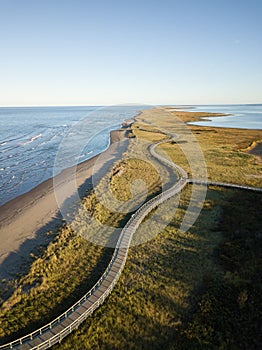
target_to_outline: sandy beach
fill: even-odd
[[[52,178],[42,183],[30,191],[12,200],[0,207],[0,279],[7,279],[14,278],[17,273],[22,273],[32,252],[38,247],[49,242],[53,238],[46,233],[62,223],[62,219],[55,196],[53,185],[53,180]],[[129,131],[128,123],[120,129],[111,132],[110,137],[110,146],[103,154],[102,158],[107,160],[106,164],[99,161],[99,155],[81,163],[76,167],[68,168],[60,173],[56,178],[56,185],[63,195],[68,198],[72,195],[72,183],[76,181],[79,194],[84,196],[92,187],[92,177],[94,166],[95,165],[96,176],[101,177],[107,172],[112,164],[117,160],[121,158],[122,153],[126,150],[128,143],[128,139],[127,135]]]

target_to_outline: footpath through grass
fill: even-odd
[[[261,195],[242,191],[210,188],[202,212],[194,226],[185,234],[179,228],[190,200],[191,188],[189,184],[183,191],[178,208],[167,222],[167,213],[149,216],[148,225],[142,226],[136,233],[136,237],[147,237],[160,222],[170,224],[151,240],[130,249],[126,266],[119,282],[108,299],[79,329],[54,348],[60,349],[257,349],[259,344],[258,321],[261,316],[261,282],[258,275],[261,270],[261,230],[260,225]],[[150,198],[175,181],[174,173],[149,158],[147,145],[153,142],[166,139],[164,132],[180,134],[182,126],[176,120],[176,116],[186,121],[199,118],[199,113],[195,115],[188,112],[169,112],[163,116],[163,109],[143,112],[133,125],[133,133],[136,137],[131,139],[126,159],[114,165],[111,171],[99,184],[96,190],[83,199],[83,207],[76,212],[72,225],[65,226],[57,231],[55,240],[36,257],[28,274],[15,281],[12,294],[7,299],[3,292],[0,313],[0,334],[2,342],[26,333],[47,322],[69,307],[93,285],[102,273],[110,259],[113,250],[91,243],[95,232],[104,245],[114,234],[114,230],[123,226],[132,213],[131,195]],[[209,180],[261,186],[261,166],[258,159],[242,151],[255,141],[261,139],[261,131],[191,127],[196,142],[200,143],[206,160]],[[186,146],[187,140],[182,138],[175,142],[164,144],[158,147],[176,163],[190,171],[187,159],[181,150],[182,145]],[[100,202],[100,197],[108,188],[123,209],[110,207],[109,202]],[[134,192],[131,185],[137,179],[142,181],[139,192]],[[91,223],[90,217],[96,218]]]
[[[0,301],[0,330],[1,344],[27,334],[44,325],[66,310],[91,288],[102,274],[109,262],[113,251],[112,247],[118,236],[119,231],[130,217],[136,205],[147,198],[150,198],[161,191],[162,186],[170,181],[168,172],[163,166],[161,182],[158,170],[149,159],[150,156],[146,145],[137,143],[135,139],[130,139],[129,155],[128,159],[116,163],[111,170],[88,196],[82,199],[82,207],[76,210],[73,221],[53,232],[47,232],[47,235],[52,235],[56,238],[46,247],[40,248],[38,256],[33,256],[31,265],[27,274],[13,281],[11,287],[1,288]],[[117,199],[117,204],[114,208],[108,196],[103,203],[100,197],[109,192]],[[132,193],[132,183],[137,179],[141,182],[141,188],[137,188]],[[132,195],[134,201],[128,201]]]
[[[154,239],[147,243],[130,249],[127,263],[119,282],[106,302],[81,327],[54,349],[187,349],[258,349],[261,342],[259,329],[262,309],[261,296],[262,288],[259,276],[262,267],[260,214],[262,205],[260,194],[215,188],[211,188],[208,192],[204,207],[195,225],[186,234],[180,231],[179,226],[190,197],[190,188],[186,188],[182,195],[180,208],[166,229]]]
[[[163,108],[150,111],[146,111],[137,118],[138,123],[134,124],[135,132],[140,137],[150,137],[150,133],[138,129],[145,128],[146,124],[150,123],[146,128],[156,128],[171,133],[175,133],[180,136],[177,142],[165,143],[161,147],[166,154],[176,163],[188,171],[188,175],[192,176],[192,171],[188,163],[188,156],[184,154],[185,150],[188,154],[195,152],[195,145],[200,145],[202,151],[204,156],[207,170],[207,176],[210,181],[216,181],[233,183],[253,186],[262,187],[262,175],[261,150],[262,130],[253,130],[221,128],[197,126],[189,125],[185,126],[184,122],[193,121],[197,121],[202,117],[214,116],[212,113],[174,111],[170,109]],[[254,149],[249,147],[253,145],[257,145]]]

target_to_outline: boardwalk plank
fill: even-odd
[[[122,232],[123,236],[121,242],[118,240],[118,247],[115,251],[116,257],[106,277],[101,282],[100,286],[88,297],[86,301],[66,318],[64,319],[41,335],[36,335],[34,339],[13,347],[9,344],[10,348],[24,350],[37,349],[37,345],[42,345],[47,341],[51,339],[54,335],[58,335],[65,330],[83,315],[85,315],[82,319],[86,318],[86,314],[91,314],[94,310],[102,301],[103,296],[108,295],[107,291],[110,291],[118,276],[122,268],[125,261],[128,250],[128,243],[140,223],[149,212],[167,199],[179,193],[184,186],[188,183],[192,183],[202,185],[210,185],[244,189],[252,190],[261,192],[262,188],[255,188],[232,184],[209,182],[203,182],[193,179],[188,179],[187,174],[182,168],[167,160],[154,151],[156,145],[167,141],[165,140],[150,146],[151,155],[156,158],[161,162],[174,169],[180,175],[181,179],[168,190],[150,200],[138,209],[124,228]],[[57,342],[59,341],[59,337],[56,338]],[[0,346],[0,349],[7,345]]]
[[[86,308],[84,304],[80,306],[76,311],[77,313],[81,315],[81,314],[85,313],[88,309]]]
[[[89,300],[92,304],[97,301],[98,298],[93,294],[94,295],[92,295],[88,298],[88,302]]]

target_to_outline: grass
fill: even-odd
[[[175,199],[171,199],[148,216],[135,235],[134,242],[145,242],[130,249],[126,266],[119,282],[103,306],[76,331],[54,349],[227,349],[236,345],[239,350],[248,344],[250,349],[255,349],[259,339],[255,334],[261,305],[260,294],[261,285],[257,276],[261,263],[259,259],[261,234],[258,227],[261,199],[259,195],[210,187],[202,212],[193,227],[186,233],[180,232],[179,227],[187,208],[191,193],[191,186],[187,186],[183,191],[178,207]],[[82,200],[83,206],[76,213],[71,226],[63,226],[56,234],[56,238],[32,264],[29,273],[16,282],[13,294],[0,306],[0,334],[2,342],[35,329],[65,310],[92,286],[105,268],[112,253],[112,249],[101,247],[118,236],[118,230],[128,219],[138,200],[149,198],[175,181],[175,177],[169,169],[152,160],[148,152],[148,144],[167,138],[163,131],[182,135],[178,140],[158,146],[158,150],[192,173],[188,160],[182,151],[191,152],[200,144],[206,159],[209,179],[260,186],[261,167],[256,157],[242,151],[261,137],[261,131],[194,127],[185,127],[177,118],[187,121],[194,119],[198,120],[202,113],[181,112],[167,112],[163,110],[144,111],[133,125],[133,133],[125,159],[117,163],[92,192]],[[246,321],[248,326],[243,335],[229,325],[234,323],[243,328]],[[195,174],[201,174],[200,162],[193,170]],[[138,193],[133,192],[132,184],[140,185]],[[220,332],[215,332],[218,318]],[[238,217],[242,218],[241,225],[238,229]],[[90,243],[98,241],[101,245]]]
[[[113,176],[111,177],[110,186],[112,193],[118,200],[125,201],[129,200],[133,197],[130,184],[134,183],[138,178],[139,173],[139,179],[142,180],[148,192],[156,191],[156,187],[159,191],[160,189],[161,180],[159,175],[155,169],[151,169],[152,165],[150,163],[143,160],[133,158],[126,161],[121,162],[114,170]],[[141,170],[144,172],[141,175]],[[139,192],[141,192],[141,188]]]
[[[184,209],[178,209],[176,215],[164,231],[148,243],[130,249],[127,263],[119,282],[104,305],[75,332],[53,349],[199,349],[259,349],[260,339],[258,330],[261,313],[261,282],[258,274],[261,269],[261,234],[259,222],[261,207],[261,196],[244,192],[211,188],[208,192],[204,208],[194,226],[186,234],[179,231],[179,223],[184,213]],[[189,188],[184,191],[181,200],[181,208],[186,207],[190,196]],[[241,225],[238,219],[242,212],[246,208]],[[231,228],[234,224],[237,228],[233,236]]]
[[[203,291],[199,297],[195,311],[189,323],[185,328],[183,341],[194,349],[260,349],[262,338],[260,330],[262,310],[261,294],[262,290],[261,278],[262,258],[262,247],[260,219],[262,203],[261,195],[241,192],[236,192],[223,206],[223,210],[218,227],[223,233],[223,239],[215,251],[214,255],[222,269],[223,273],[219,275],[210,275],[205,278],[203,284]]]
[[[9,298],[2,304],[0,316],[1,321],[0,326],[0,333],[4,340],[8,340],[10,335],[16,334],[18,336],[30,331],[51,320],[67,309],[68,305],[72,304],[87,291],[99,277],[105,264],[107,264],[110,258],[111,250],[92,244],[76,234],[68,227],[63,227],[54,242],[51,243],[41,257],[37,258],[32,264],[29,273],[25,276],[21,278],[17,287]]]
[[[95,190],[82,200],[82,206],[76,211],[72,223],[61,228],[56,232],[48,233],[57,236],[32,264],[28,273],[19,279],[13,282],[13,292],[6,300],[2,299],[0,310],[0,335],[2,343],[23,335],[45,324],[63,312],[81,297],[94,284],[105,269],[112,254],[112,249],[102,247],[114,245],[119,233],[118,227],[122,227],[129,218],[133,209],[137,203],[136,199],[141,201],[141,193],[144,200],[153,196],[161,190],[162,185],[158,170],[148,159],[147,145],[136,143],[131,140],[129,158],[116,163],[108,174],[100,181]],[[140,191],[131,193],[132,184],[137,178],[148,188],[141,186]],[[116,201],[116,207],[112,206],[111,195]],[[110,193],[109,197],[107,196],[101,202],[101,196]],[[135,195],[130,202],[130,195]],[[141,159],[137,158],[141,153]],[[110,187],[108,192],[108,182]]]
[[[186,209],[179,209],[172,221],[161,234],[145,244],[131,248],[125,270],[115,288],[106,303],[71,336],[56,349],[149,349],[168,348],[168,343],[172,343],[183,322],[185,315],[190,314],[193,292],[199,288],[204,275],[217,269],[210,256],[215,246],[220,242],[221,236],[220,232],[214,232],[209,236],[209,231],[212,227],[215,214],[208,221],[208,226],[205,222],[211,211],[208,204],[206,210],[192,231],[185,233],[179,231],[178,225]],[[181,206],[185,208],[190,197],[190,188],[188,188],[181,199]],[[213,190],[208,200],[215,201],[218,196]]]
[[[192,158],[195,149],[199,145],[204,155],[207,171],[207,176],[210,181],[219,181],[247,185],[261,187],[262,171],[261,163],[256,156],[261,148],[259,148],[260,143],[258,142],[262,137],[262,130],[251,130],[192,126],[192,125],[185,126],[184,122],[193,121],[197,121],[202,116],[207,117],[211,113],[191,112],[184,112],[180,111],[174,112],[167,111],[164,109],[157,109],[152,111],[146,111],[137,118],[138,123],[134,127],[141,127],[146,121],[162,130],[181,135],[177,142],[166,143],[161,146],[163,150],[173,161],[181,166],[188,171],[189,175],[192,176],[192,168],[189,167],[188,159],[193,159],[195,164],[194,175],[201,175],[198,169],[198,162],[202,167],[202,162],[200,158]],[[255,155],[246,152],[247,148],[254,143],[258,144]],[[135,134],[140,137],[147,137],[147,135],[143,135],[141,130],[139,135],[135,128]],[[183,152],[187,152],[187,157]]]

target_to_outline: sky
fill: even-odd
[[[0,0],[0,106],[104,105],[138,103],[157,105],[162,104],[209,104],[232,103],[262,103],[262,0],[256,0],[85,0]]]

